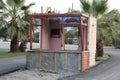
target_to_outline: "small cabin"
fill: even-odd
[[[32,69],[34,68],[47,71],[58,72],[62,72],[66,71],[71,72],[79,72],[84,71],[94,66],[95,66],[95,62],[96,44],[96,20],[94,17],[90,17],[81,13],[67,13],[63,14],[53,13],[42,13],[38,14],[30,14],[30,49],[27,54],[27,67],[28,69]],[[68,46],[66,44],[65,33],[66,35],[66,28],[68,27],[77,28],[77,39],[75,46],[74,48],[74,45]],[[39,30],[37,30],[39,33],[39,44],[37,48],[35,47],[34,46],[33,42],[35,29],[35,25],[39,27]]]

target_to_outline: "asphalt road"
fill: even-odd
[[[23,69],[25,69],[26,65],[26,57],[24,56],[17,56],[19,57],[14,57],[4,58],[0,58],[0,75],[4,74],[18,70]],[[10,42],[4,42],[0,41],[0,51],[3,52],[9,52],[10,51],[10,47],[9,49],[10,45]]]
[[[21,70],[24,69],[25,69],[26,65],[26,60],[25,56],[17,56],[19,57],[14,57],[4,58],[0,58],[0,75],[11,72],[18,70],[20,70],[21,68]]]
[[[108,53],[111,57],[111,58],[101,63],[94,68],[83,73],[77,74],[79,75],[74,75],[70,77],[67,77],[59,80],[120,80],[120,50],[111,49],[113,50],[109,49],[107,49],[106,48],[105,53]]]
[[[79,75],[75,75],[68,77],[66,77],[59,80],[120,80],[120,50],[110,49],[105,49],[105,53],[108,53],[111,57],[111,58],[105,61],[98,65],[94,68],[83,73],[77,74]],[[5,73],[8,72],[9,72],[20,69],[24,69],[26,64],[26,60],[25,56],[21,56],[17,57],[3,58],[0,58],[0,75]],[[9,51],[9,47],[8,49],[9,44],[7,43],[0,43],[1,44],[0,47],[0,51]]]

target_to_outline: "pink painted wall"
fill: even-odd
[[[42,29],[42,49],[50,49],[50,35],[49,37],[50,32],[50,28],[47,23],[44,23],[44,25]]]
[[[61,38],[50,38],[50,42],[51,40],[50,45],[50,50],[61,50]]]
[[[51,31],[51,29],[60,29],[61,26],[60,25],[59,26],[60,22],[51,22],[53,23],[49,22],[48,24],[46,23],[44,23],[44,25],[42,29],[42,49],[55,50],[61,50],[61,37],[57,38],[55,38],[51,37],[51,33],[50,35]]]
[[[50,50],[62,50],[61,46],[62,42],[61,36],[57,38],[50,37]],[[59,29],[62,30],[60,29],[61,27],[60,22],[58,21],[56,22],[50,23],[50,28],[53,29]],[[60,31],[60,32],[61,32],[62,31]]]

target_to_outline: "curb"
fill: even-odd
[[[98,64],[99,65],[104,62],[110,59],[112,56],[107,54],[109,57],[109,58],[103,60],[98,62],[97,64],[96,62],[95,68]]]

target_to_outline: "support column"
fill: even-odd
[[[41,33],[40,45],[40,49],[42,49],[42,41],[43,31],[42,33],[43,29],[43,19],[41,19],[41,29],[40,33]]]
[[[86,52],[88,49],[88,24],[86,27]]]
[[[79,31],[81,39],[82,51],[84,50],[83,46],[84,48],[83,44],[84,46],[83,41],[83,33],[82,28],[82,24],[81,20],[82,22],[81,17],[80,15],[80,24],[79,29],[80,27],[80,33]]]
[[[65,35],[64,29],[64,25],[62,25],[61,32],[62,42],[61,46],[63,51],[64,49],[65,51],[65,38],[64,33]]]
[[[32,31],[33,27],[32,21],[33,23],[32,18],[30,18],[30,50],[32,50],[32,32],[33,30]]]

